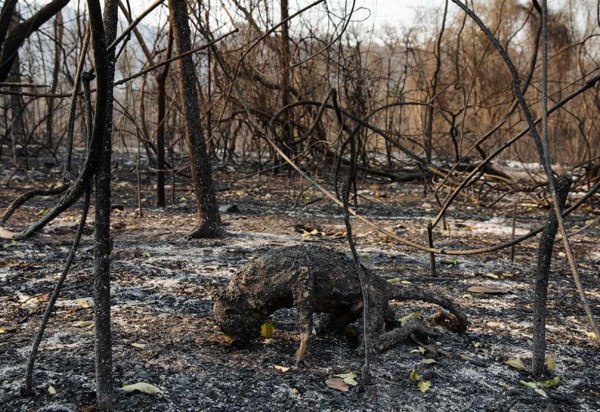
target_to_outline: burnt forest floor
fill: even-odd
[[[600,411],[600,351],[594,346],[584,313],[558,241],[549,287],[548,351],[555,359],[560,385],[537,391],[521,383],[534,381],[528,374],[504,363],[520,357],[528,368],[530,362],[532,289],[537,253],[537,237],[517,246],[514,264],[507,249],[493,254],[452,257],[437,256],[438,277],[428,277],[428,255],[399,245],[365,225],[354,220],[354,232],[362,263],[382,276],[442,290],[462,306],[471,324],[465,336],[444,332],[431,341],[408,341],[372,359],[372,382],[351,387],[345,392],[328,387],[324,381],[336,374],[361,371],[362,359],[348,335],[317,336],[312,341],[305,369],[293,368],[293,356],[299,342],[292,309],[275,313],[273,338],[256,340],[244,348],[231,347],[212,321],[213,294],[227,283],[233,271],[258,253],[278,246],[311,243],[347,251],[341,210],[299,178],[238,171],[222,166],[215,171],[220,205],[237,205],[237,212],[221,214],[228,234],[219,240],[186,240],[185,235],[194,225],[194,207],[189,186],[178,186],[174,204],[163,210],[152,207],[151,175],[143,176],[143,217],[137,214],[134,174],[121,166],[114,172],[112,225],[113,229],[112,297],[113,349],[116,388],[142,381],[160,387],[162,394],[116,392],[116,410],[123,411],[370,411]],[[19,395],[31,343],[49,296],[62,269],[76,229],[80,211],[80,203],[57,218],[33,238],[23,241],[0,241],[0,411],[89,411],[94,403],[93,265],[91,212],[78,253],[42,342],[34,374],[35,396]],[[432,200],[423,197],[422,184],[375,184],[365,181],[360,184],[359,212],[399,235],[425,244],[427,220],[437,211]],[[435,246],[446,248],[473,248],[493,245],[510,238],[512,202],[501,202],[492,208],[468,202],[466,196],[450,209],[447,220],[448,230],[436,229]],[[600,316],[598,225],[593,225],[571,238],[592,309]],[[9,189],[3,185],[13,168],[0,169],[0,205],[2,209],[27,188],[47,186],[58,174],[57,170],[42,167],[13,175]],[[13,231],[38,218],[53,202],[39,197],[21,208],[5,228]],[[548,210],[522,204],[517,215],[517,235],[543,222]],[[600,205],[596,202],[567,219],[571,230],[598,216]],[[397,306],[398,317],[417,311],[426,316],[436,309],[412,301]],[[410,377],[413,370],[432,385],[424,394]],[[472,286],[482,286],[488,293],[469,291]]]

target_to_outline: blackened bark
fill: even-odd
[[[57,89],[60,70],[62,43],[64,28],[62,14],[60,11],[56,14],[56,18],[54,26],[55,42],[54,58],[52,76],[52,82],[50,90],[50,94],[54,94]],[[54,97],[47,97],[46,138],[46,143],[49,149],[52,149],[53,139],[54,102]]]
[[[189,55],[178,60],[178,74],[181,91],[186,139],[188,148],[195,196],[198,212],[198,224],[189,235],[191,238],[216,237],[222,235],[222,228],[207,150],[200,119],[200,108],[197,87],[197,78],[192,57]],[[191,50],[191,40],[188,11],[185,0],[169,0],[170,19],[178,54],[182,54]]]
[[[281,101],[282,107],[287,107],[291,102],[291,72],[290,65],[291,57],[289,33],[289,22],[285,21],[281,27],[281,37],[280,68],[282,75],[282,83],[281,87],[282,91]],[[292,142],[294,141],[291,113],[289,110],[282,114],[283,128],[283,149],[287,156],[293,157],[294,153]],[[289,18],[289,11],[288,0],[280,0],[280,6],[281,20],[283,21]],[[287,164],[288,174],[290,174],[292,170],[291,166]]]
[[[558,229],[558,225],[557,218],[552,208],[549,213],[548,220],[541,236],[538,254],[538,264],[535,285],[535,296],[533,314],[533,337],[532,372],[535,377],[542,377],[546,372],[545,364],[546,342],[545,331],[547,311],[547,294],[549,274],[554,242]],[[572,177],[570,173],[565,173],[556,180],[556,187],[560,210],[564,209],[570,186],[572,182]]]
[[[69,0],[54,0],[42,8],[27,20],[13,27],[8,33],[5,38],[0,56],[0,82],[5,81],[16,58],[18,50],[29,35],[38,29],[41,25],[47,21],[62,9],[65,5],[69,3]],[[13,2],[9,2],[6,6],[11,6]],[[14,4],[12,8],[14,13]]]
[[[13,17],[16,6],[18,0],[7,0],[2,7],[0,11],[0,51],[6,38],[9,27]]]
[[[158,96],[157,95],[158,105],[158,116],[157,121],[158,125],[156,134],[157,142],[157,194],[156,207],[165,207],[166,204],[165,199],[165,129],[166,115],[166,82],[171,63],[167,63],[164,67],[160,74],[156,78],[157,82]],[[170,29],[167,44],[167,51],[165,56],[165,60],[171,59],[173,38],[172,30]]]
[[[117,0],[105,0],[105,16],[103,22],[99,0],[88,0],[95,70],[97,78],[97,96],[93,132],[93,138],[101,140],[101,145],[98,168],[94,177],[95,189],[94,274],[94,290],[95,308],[94,315],[96,340],[95,344],[96,388],[96,407],[101,410],[112,409],[113,388],[112,365],[112,350],[110,316],[110,255],[111,251],[110,222],[111,193],[110,188],[111,172],[110,168],[112,147],[111,142],[114,69],[114,50],[107,52],[106,45],[111,43],[116,37],[117,17]]]

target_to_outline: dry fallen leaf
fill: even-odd
[[[430,358],[425,358],[427,359],[422,359],[421,362],[425,364],[433,364],[438,362],[434,359]]]
[[[525,366],[520,358],[511,358],[513,359],[509,359],[506,361],[504,363],[518,370],[525,371],[527,370],[526,366]]]
[[[556,362],[554,356],[550,354],[547,354],[545,358],[545,362],[550,372],[555,372],[556,370]]]
[[[77,322],[73,322],[73,326],[78,327],[84,328],[85,327],[89,327],[95,324],[94,323],[93,321],[75,321]]]
[[[288,371],[289,371],[290,367],[284,367],[286,366],[276,365],[277,364],[273,365],[273,368],[278,371],[284,373]]]
[[[350,373],[341,374],[333,375],[336,377],[342,378],[344,382],[349,385],[355,386],[358,384],[355,379],[357,377],[356,373],[352,372],[348,372]]]
[[[331,388],[334,389],[344,392],[350,391],[349,390],[349,386],[344,381],[344,380],[338,377],[333,377],[335,378],[330,378],[325,381],[326,385]]]
[[[137,383],[123,386],[121,389],[127,392],[139,391],[144,393],[151,394],[158,394],[163,392],[160,389],[153,385],[143,382],[139,382]]]
[[[472,293],[489,294],[507,294],[511,291],[505,288],[494,287],[482,286],[472,286],[467,289],[467,290]]]

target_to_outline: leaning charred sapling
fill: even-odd
[[[323,330],[329,331],[340,330],[358,319],[362,315],[363,305],[360,283],[354,262],[342,254],[322,247],[304,246],[293,246],[272,250],[246,264],[236,272],[223,292],[217,297],[214,307],[215,320],[223,332],[234,340],[244,342],[259,336],[261,324],[277,309],[293,307],[297,308],[300,331],[300,346],[296,353],[296,364],[302,362],[307,350],[313,322],[313,313],[326,313]],[[368,326],[367,332],[374,348],[381,351],[387,349],[415,332],[427,334],[429,330],[423,322],[409,322],[401,327],[389,329],[393,323],[393,313],[389,305],[392,300],[419,300],[439,305],[452,313],[437,317],[444,319],[446,328],[461,333],[467,329],[467,319],[461,309],[449,299],[435,292],[410,286],[391,284],[384,279],[366,270],[366,284],[369,296]]]

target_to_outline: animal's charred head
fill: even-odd
[[[265,319],[262,311],[258,311],[249,304],[246,299],[232,297],[226,291],[216,298],[214,306],[214,318],[221,331],[232,339],[234,343],[244,343],[260,336],[260,329]]]

